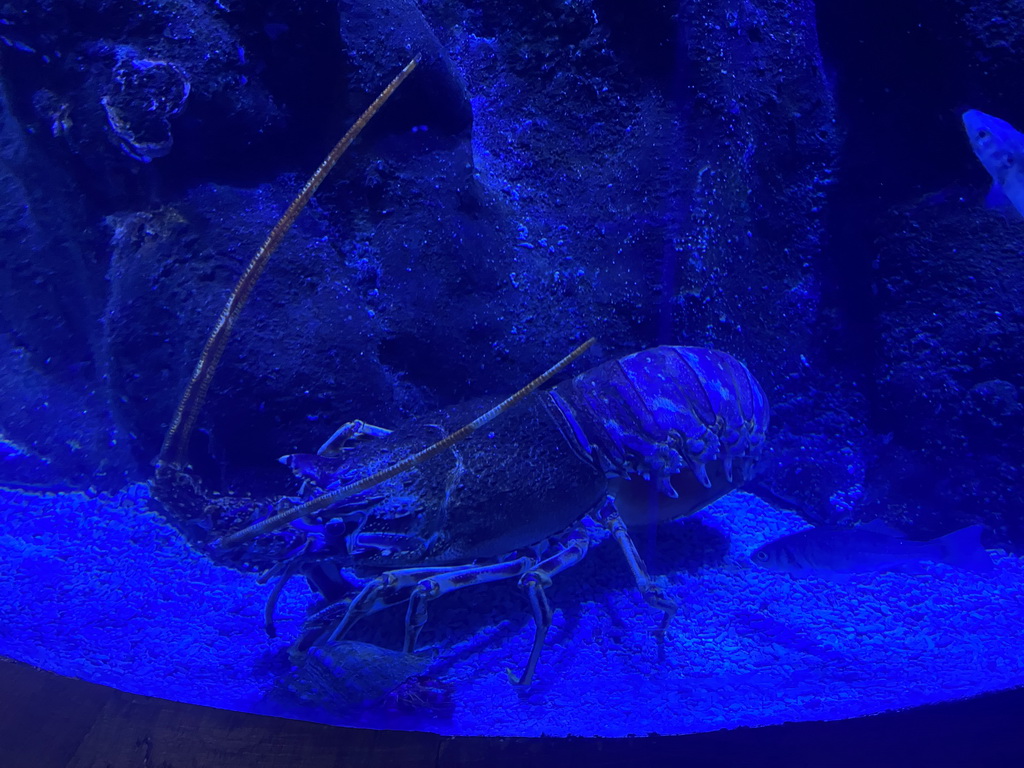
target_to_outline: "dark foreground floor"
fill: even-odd
[[[141,766],[168,768],[339,768],[343,766],[409,768],[560,766],[574,763],[594,768],[630,765],[743,766],[799,768],[803,766],[1006,766],[1023,764],[1024,744],[1017,731],[1024,718],[1024,689],[855,720],[796,724],[681,736],[626,739],[447,737],[424,733],[351,729],[228,711],[140,696],[42,671],[17,662],[0,659],[0,764],[5,768],[87,768]]]

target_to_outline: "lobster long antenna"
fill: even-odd
[[[366,477],[351,483],[341,488],[311,499],[298,506],[281,512],[215,542],[214,546],[230,546],[243,542],[256,536],[279,528],[299,518],[324,508],[336,502],[377,485],[425,461],[464,439],[475,431],[514,406],[578,358],[595,343],[596,339],[592,337],[521,389],[469,423],[426,448]]]
[[[206,344],[171,422],[156,464],[183,467],[187,462],[187,449],[194,427],[214,374],[228,342],[233,327],[253,288],[271,256],[276,250],[298,216],[343,154],[369,122],[421,60],[418,54],[397,75],[341,138],[306,183],[271,230],[263,244],[252,259],[230,295]]]

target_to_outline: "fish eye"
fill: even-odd
[[[761,562],[766,562],[768,559],[768,555],[764,550],[760,550],[754,553],[754,559]]]
[[[984,139],[988,137],[989,133],[986,129],[982,129],[978,131],[977,136],[980,139]]]

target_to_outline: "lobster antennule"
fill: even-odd
[[[214,374],[228,342],[232,329],[252,290],[271,257],[296,219],[342,155],[418,63],[421,57],[417,54],[387,86],[337,143],[286,209],[246,268],[228,299],[206,343],[171,422],[156,463],[181,468],[186,462],[188,444]]]

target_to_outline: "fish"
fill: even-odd
[[[1010,123],[978,110],[971,109],[964,112],[962,116],[963,124],[973,151],[993,179],[993,183],[988,199],[990,204],[997,205],[1009,203],[1024,217],[1024,134],[1016,130]]]
[[[825,526],[808,529],[775,540],[755,550],[750,557],[754,564],[772,571],[806,575],[841,573],[863,573],[892,570],[926,561],[941,563],[977,572],[989,572],[993,567],[992,559],[980,543],[981,525],[972,525],[929,541],[919,541],[905,538],[902,533],[880,521],[876,520],[866,524],[847,528]]]

